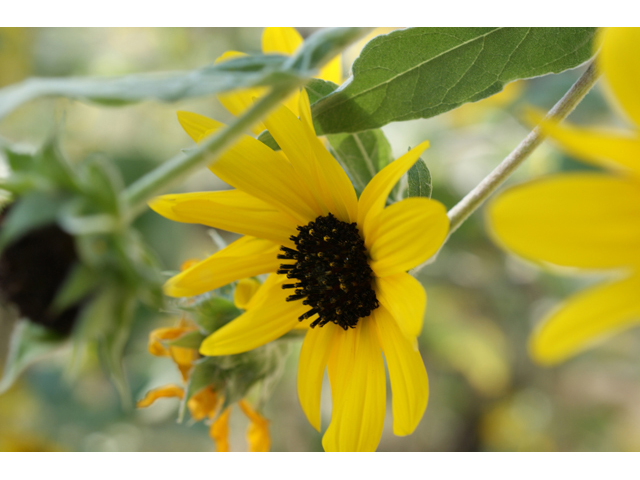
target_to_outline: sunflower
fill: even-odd
[[[303,43],[303,37],[293,27],[267,27],[263,30],[262,39],[262,53],[267,54],[292,55]],[[256,87],[225,93],[219,94],[218,99],[229,112],[236,116],[240,115],[252,105],[256,99],[265,95],[269,87]],[[319,72],[318,78],[338,84],[342,83],[342,56],[338,55],[326,64]],[[298,116],[299,93],[295,92],[282,103]],[[215,63],[224,62],[247,54],[236,51],[228,51],[216,59]],[[257,136],[267,127],[262,123],[257,123],[252,130]]]
[[[247,351],[276,339],[302,323],[310,325],[302,345],[298,374],[298,394],[303,409],[311,424],[320,431],[320,398],[323,373],[328,366],[333,405],[332,420],[322,440],[325,451],[375,451],[382,433],[386,398],[384,352],[390,377],[393,396],[393,428],[396,435],[412,434],[423,414],[428,400],[428,378],[415,341],[421,330],[426,298],[422,285],[406,271],[430,258],[441,246],[449,230],[445,206],[428,198],[408,198],[384,208],[391,189],[428,146],[425,141],[388,165],[371,180],[358,199],[346,173],[315,136],[307,93],[303,91],[299,97],[300,119],[285,106],[279,107],[264,123],[282,150],[277,152],[247,135],[209,167],[213,173],[236,189],[225,191],[167,195],[150,201],[151,208],[167,218],[181,222],[198,223],[243,234],[242,238],[191,268],[168,280],[164,287],[167,294],[176,297],[199,295],[241,278],[270,273],[245,313],[203,340],[200,351],[204,355],[229,355]],[[179,112],[180,123],[196,142],[224,125],[196,114]]]
[[[640,28],[610,28],[600,32],[602,47],[598,63],[614,98],[635,125],[631,130],[619,131],[563,125],[544,121],[541,126],[565,151],[586,162],[602,167],[605,171],[556,174],[508,189],[489,205],[487,219],[494,236],[504,247],[530,260],[583,269],[611,269],[621,273],[623,277],[583,291],[570,298],[542,322],[530,339],[530,354],[539,363],[549,365],[561,362],[609,335],[637,324],[640,317],[640,131]]]

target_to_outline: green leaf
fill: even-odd
[[[43,97],[60,96],[114,106],[149,100],[168,102],[242,88],[257,86],[272,86],[289,82],[296,79],[303,80],[316,74],[317,67],[340,52],[345,47],[365,34],[369,29],[357,28],[332,28],[313,33],[293,57],[257,54],[239,57],[207,67],[190,71],[131,75],[119,77],[32,78],[0,90],[0,119],[28,101]]]
[[[348,173],[356,190],[359,195],[372,178],[383,168],[393,160],[390,144],[381,130],[377,129],[353,134],[341,134],[327,135],[334,156]]]
[[[195,307],[194,316],[194,320],[206,333],[212,333],[221,327],[237,317],[242,313],[232,302],[226,299],[218,297],[211,297],[202,301]]]
[[[429,27],[405,29],[376,37],[366,45],[353,66],[353,80],[313,106],[313,115],[317,134],[356,132],[380,127],[391,122],[433,117],[468,102],[474,102],[499,92],[506,83],[519,79],[560,72],[575,67],[588,60],[592,56],[595,28],[444,28]]]
[[[409,169],[407,176],[407,187],[403,193],[403,198],[412,197],[423,197],[430,198],[432,191],[432,181],[430,172],[426,164],[422,158],[419,158],[415,164]]]
[[[99,279],[93,271],[82,264],[77,263],[72,270],[67,276],[63,284],[58,291],[50,308],[54,313],[61,312],[67,308],[79,302],[84,298],[88,296],[91,291],[96,288]]]
[[[186,98],[201,96],[242,87],[276,84],[284,78],[294,74],[278,71],[287,57],[276,55],[253,55],[234,59],[197,70],[156,74],[137,74],[119,77],[106,77],[32,78],[0,90],[0,120],[21,105],[36,98],[52,96],[61,96],[114,106],[149,100],[171,102]]]
[[[306,90],[309,97],[310,104],[312,105],[319,100],[332,93],[339,87],[333,82],[315,78],[309,81],[305,87]]]
[[[179,347],[188,348],[196,350],[199,350],[200,344],[207,337],[198,331],[193,331],[185,334],[174,340],[167,342],[169,345]]]
[[[65,338],[40,325],[25,320],[18,323],[13,331],[9,353],[0,382],[0,394],[8,389],[18,377],[28,366],[64,345]]]

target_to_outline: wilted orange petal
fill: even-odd
[[[183,388],[176,385],[170,384],[147,392],[146,396],[136,404],[137,408],[144,408],[149,406],[153,404],[157,399],[162,398],[167,398],[176,397],[182,399],[184,395],[184,391]]]

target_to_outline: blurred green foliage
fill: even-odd
[[[396,438],[386,427],[379,451],[522,450],[640,450],[640,334],[631,330],[557,368],[543,369],[532,364],[527,355],[527,336],[534,324],[561,299],[594,279],[577,279],[543,271],[499,250],[488,238],[478,211],[457,231],[434,262],[421,271],[419,278],[427,290],[428,304],[420,347],[429,374],[431,396],[427,412],[414,435]],[[176,424],[177,400],[164,400],[145,410],[122,410],[116,389],[99,367],[97,350],[89,350],[72,383],[65,377],[69,351],[58,351],[46,362],[31,367],[23,378],[0,398],[0,449],[101,451],[106,450],[205,451],[213,449],[205,425]],[[207,64],[228,49],[258,53],[261,29],[40,29],[24,31],[0,30],[0,85],[15,82],[27,76],[110,75],[188,69]],[[64,98],[29,103],[0,122],[0,137],[18,145],[40,145],[64,115],[61,145],[75,167],[91,153],[108,152],[125,186],[191,142],[176,121],[175,110],[190,110],[228,123],[231,117],[213,96],[167,104],[149,102],[119,109],[100,108]],[[528,128],[520,122],[520,108],[527,104],[549,109],[579,76],[577,71],[524,81],[516,94],[502,103],[493,97],[430,119],[388,125],[382,129],[391,146],[394,158],[422,140],[429,139],[432,147],[422,156],[432,175],[432,196],[450,208],[525,136]],[[170,305],[161,313],[140,305],[132,312],[131,339],[125,350],[126,377],[135,398],[160,385],[180,382],[171,360],[152,357],[147,351],[147,336],[152,329],[173,324],[179,310]],[[321,450],[320,437],[307,422],[296,398],[297,347],[293,341],[283,378],[264,410],[272,425],[273,451]],[[136,220],[135,226],[169,274],[188,258],[204,258],[217,249],[205,227],[173,223],[149,211]],[[511,183],[542,174],[584,167],[544,144],[512,178]],[[575,122],[612,123],[599,88],[590,93],[572,116]],[[198,173],[180,188],[185,192],[225,188],[213,175]],[[245,420],[238,416],[231,419],[231,449],[244,449]],[[329,424],[328,396],[323,398],[323,426]],[[0,337],[7,338],[7,324],[0,324]],[[227,241],[234,236],[218,231]]]

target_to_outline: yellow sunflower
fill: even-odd
[[[277,153],[250,136],[245,136],[212,165],[211,170],[235,190],[162,196],[150,202],[151,209],[172,220],[211,226],[246,235],[214,255],[170,279],[165,286],[166,294],[177,297],[198,295],[242,278],[271,273],[243,314],[204,340],[200,352],[204,355],[228,355],[248,351],[276,339],[303,322],[310,325],[302,347],[298,373],[298,393],[303,410],[313,426],[320,431],[320,397],[323,374],[328,366],[333,402],[332,420],[322,440],[325,451],[375,451],[381,436],[385,411],[386,394],[383,352],[389,369],[393,399],[393,426],[395,435],[412,434],[423,414],[428,400],[428,378],[415,341],[421,330],[426,299],[422,285],[406,271],[425,261],[439,249],[448,232],[448,219],[443,204],[426,198],[409,198],[384,208],[390,191],[429,145],[425,141],[384,168],[371,180],[358,199],[348,176],[314,133],[307,93],[303,91],[299,98],[300,119],[285,106],[280,106],[264,123],[282,150]],[[224,125],[196,114],[179,112],[180,123],[196,142]]]
[[[587,162],[605,168],[603,172],[557,174],[508,189],[491,203],[488,209],[488,223],[496,239],[506,248],[530,260],[584,269],[615,269],[623,272],[624,278],[585,290],[570,298],[540,324],[530,340],[531,355],[538,363],[550,365],[563,361],[609,335],[638,323],[640,317],[640,131],[640,28],[610,28],[599,33],[602,47],[598,63],[614,97],[635,126],[631,129],[623,131],[587,128],[544,122],[541,128],[569,153]]]
[[[266,27],[263,32],[262,39],[262,53],[269,54],[292,55],[303,43],[303,37],[293,27]],[[235,116],[239,116],[252,106],[256,99],[265,95],[269,91],[268,87],[257,87],[249,89],[245,89],[217,95],[219,100],[227,110]],[[318,78],[338,84],[342,83],[342,56],[338,55],[324,66],[319,73]],[[298,116],[299,93],[297,91],[282,103]],[[216,63],[247,55],[237,51],[227,51],[214,62]],[[257,135],[266,129],[264,123],[257,123],[252,130]]]

